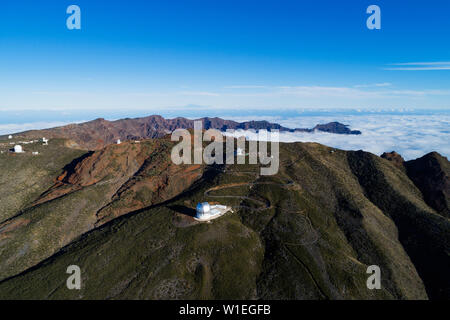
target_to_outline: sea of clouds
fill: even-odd
[[[302,116],[285,119],[274,117],[273,119],[263,118],[266,120],[275,122],[290,128],[311,128],[318,124],[336,121],[349,125],[352,130],[360,130],[362,135],[346,135],[321,132],[307,133],[300,132],[290,133],[280,133],[280,142],[315,142],[345,150],[364,150],[379,155],[385,152],[396,151],[407,160],[418,158],[430,152],[435,151],[448,158],[450,157],[450,115],[369,115],[365,114],[334,117],[314,116]],[[234,134],[236,136],[242,135],[251,136],[249,132],[241,131]],[[235,121],[245,121],[249,119],[235,117]]]
[[[223,117],[237,121],[264,120],[277,123],[290,128],[311,128],[316,125],[336,121],[349,125],[352,130],[360,130],[362,135],[350,135],[332,134],[323,132],[305,133],[300,132],[292,133],[280,133],[280,142],[317,142],[328,146],[346,150],[363,150],[379,155],[385,152],[395,151],[399,153],[407,160],[418,158],[432,151],[438,151],[442,156],[450,157],[450,114],[407,115],[377,114],[364,113],[360,115],[332,115],[306,116],[302,115],[293,117],[269,116]],[[0,135],[35,129],[41,129],[64,125],[70,122],[37,122],[10,124],[0,124]],[[250,136],[252,134],[241,131],[235,133],[235,136],[244,135]],[[83,121],[70,121],[74,123]]]
[[[42,122],[17,123],[14,123],[0,124],[0,135],[14,134],[15,133],[31,130],[37,130],[50,128],[67,125],[75,122],[60,122],[62,121],[46,122],[42,121]],[[80,122],[84,122],[82,121],[77,121],[77,123]]]

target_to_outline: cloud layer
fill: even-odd
[[[66,125],[70,123],[66,122],[58,122],[54,121],[56,122],[35,122],[31,123],[11,124],[0,124],[0,135],[12,134],[13,133],[26,131],[31,130],[37,130],[49,128]]]
[[[436,151],[446,157],[450,157],[450,115],[407,115],[403,116],[383,115],[365,116],[315,117],[302,117],[286,119],[270,119],[290,128],[301,127],[312,127],[319,123],[326,123],[332,121],[338,121],[350,125],[351,129],[362,131],[362,135],[341,135],[322,132],[308,133],[280,133],[280,142],[315,142],[345,150],[364,150],[380,156],[383,152],[397,151],[407,160],[418,158],[432,151]],[[235,134],[239,135],[245,132]]]
[[[231,118],[236,121],[265,120],[275,122],[287,127],[294,128],[298,127],[307,128],[313,127],[317,124],[337,121],[350,125],[350,129],[362,131],[362,135],[340,135],[321,132],[309,133],[280,133],[280,142],[315,142],[345,150],[364,150],[379,155],[384,152],[397,151],[407,160],[418,158],[431,151],[436,151],[450,159],[450,115],[446,114],[420,115],[375,115],[365,114],[360,115],[315,116],[301,116],[284,119],[278,116],[271,117],[267,116],[237,117]],[[69,122],[36,122],[21,124],[0,124],[0,135],[34,129],[41,129],[64,125]],[[246,131],[239,131],[235,135],[245,135]],[[223,117],[229,119],[231,117]]]

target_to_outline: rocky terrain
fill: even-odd
[[[135,140],[149,138],[157,138],[162,137],[178,128],[189,129],[193,128],[195,120],[192,120],[180,117],[172,119],[166,119],[157,115],[132,119],[123,119],[115,121],[108,121],[104,119],[99,119],[79,124],[72,124],[60,127],[42,130],[38,130],[19,133],[19,136],[27,138],[44,137],[69,139],[76,147],[92,150],[101,149],[107,145],[113,143],[118,139],[125,140]],[[312,132],[315,130],[338,134],[361,134],[361,132],[356,130],[350,130],[347,126],[337,122],[333,122],[326,124],[318,125],[310,129],[304,129],[300,128],[294,129],[287,128],[280,125],[266,121],[251,121],[239,123],[239,122],[217,118],[199,118],[205,130],[212,128],[224,131],[228,129],[242,129],[246,130],[251,129],[258,130],[262,129],[271,130],[276,129],[281,131],[298,132]]]
[[[429,206],[436,210],[440,214],[448,218],[450,217],[450,178],[449,174],[450,170],[449,163],[447,159],[436,152],[430,153],[418,159],[406,161],[396,152],[389,153],[383,153],[381,157],[391,161],[400,169],[407,173],[408,176],[422,192],[425,200]]]
[[[77,149],[72,140],[50,140],[49,146],[43,146],[39,158],[28,154],[1,154],[0,193],[0,299],[354,299],[450,299],[449,254],[450,249],[449,192],[449,161],[435,152],[405,163],[398,154],[378,156],[362,151],[342,151],[314,143],[280,144],[280,170],[275,176],[259,176],[260,165],[174,165],[169,158],[174,143],[165,137],[105,145],[92,151]],[[217,202],[233,207],[233,211],[210,223],[198,223],[193,218],[196,204],[201,201]],[[80,266],[82,274],[82,290],[67,290],[67,267],[74,264]],[[366,286],[368,265],[377,265],[381,267],[382,285],[381,290],[369,290]],[[9,179],[11,170],[23,178]],[[11,198],[10,190],[20,190],[16,198]]]
[[[450,218],[450,175],[449,177],[450,168],[448,160],[437,153],[433,152],[426,155],[418,159],[409,161],[404,164],[408,175],[411,179],[422,192],[425,200],[429,206],[435,209],[439,213],[445,217]]]

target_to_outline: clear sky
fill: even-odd
[[[12,111],[25,109],[92,110],[154,110],[184,108],[190,105],[232,110],[266,110],[310,108],[391,108],[450,109],[450,0],[369,0],[309,0],[286,1],[282,0],[179,0],[137,1],[53,0],[5,0],[0,2],[0,110]],[[66,26],[66,7],[76,3],[81,9],[81,30],[68,30]],[[381,7],[381,30],[368,30],[366,8],[373,3]]]

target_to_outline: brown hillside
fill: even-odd
[[[87,122],[48,129],[28,131],[19,134],[19,136],[30,137],[62,138],[70,140],[73,147],[83,148],[89,150],[97,150],[102,148],[109,144],[115,143],[117,139],[123,140],[121,141],[162,137],[176,129],[193,129],[195,120],[179,117],[172,119],[166,119],[158,115],[153,115],[147,117],[131,119],[122,119],[115,121],[108,121],[102,118]],[[228,129],[251,129],[258,130],[263,129],[270,130],[274,129],[292,132],[296,131],[311,132],[316,130],[339,134],[360,134],[360,132],[350,130],[347,126],[337,122],[333,122],[328,124],[318,125],[311,129],[299,128],[293,129],[287,128],[275,123],[271,123],[267,121],[256,121],[238,122],[230,120],[225,120],[217,117],[213,118],[205,117],[196,120],[203,122],[203,129],[208,129],[212,128],[224,131]]]

